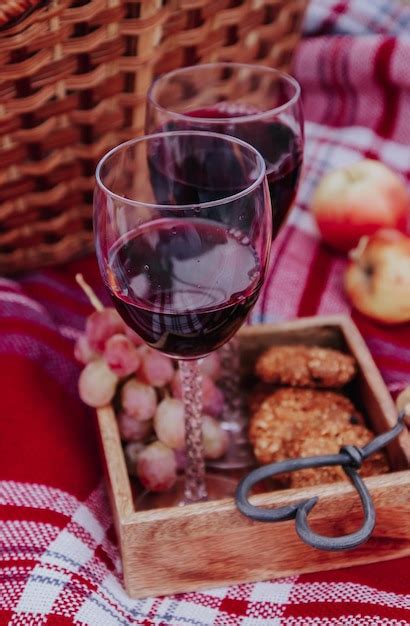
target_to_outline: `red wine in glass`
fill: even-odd
[[[235,115],[235,107],[214,106],[187,112],[184,114],[193,118],[210,119],[227,119],[226,124],[218,124],[218,132],[225,134],[232,134],[252,145],[261,153],[265,160],[267,171],[267,177],[272,207],[272,235],[274,240],[285,220],[294,201],[299,181],[303,158],[303,153],[301,141],[286,123],[279,121],[252,120],[235,125],[235,116],[243,115],[243,109],[239,109]],[[195,128],[195,123],[189,125],[184,121],[171,120],[166,124],[164,130],[180,130]],[[204,128],[203,123],[200,128]]]
[[[257,298],[261,287],[261,274],[257,255],[248,237],[238,230],[229,228],[225,224],[206,220],[163,218],[148,223],[123,237],[114,245],[109,254],[110,274],[115,277],[115,285],[111,287],[112,298],[117,309],[126,323],[150,345],[172,356],[187,358],[202,356],[224,344],[240,327]]]

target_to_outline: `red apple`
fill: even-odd
[[[312,209],[322,236],[327,243],[340,251],[346,252],[356,246],[362,236],[372,234],[381,228],[392,228],[406,233],[410,210],[410,196],[401,179],[387,167],[378,161],[366,159],[344,168],[335,170],[322,178],[313,196]]]
[[[345,277],[345,289],[353,304],[359,311],[379,321],[386,323],[400,323],[410,321],[410,238],[394,230],[382,229],[370,237],[364,237],[356,250],[351,253],[351,260],[346,270]]]

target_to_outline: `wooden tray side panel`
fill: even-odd
[[[330,553],[316,550],[302,543],[296,533],[293,521],[270,524],[251,521],[240,514],[231,501],[216,502],[210,510],[206,505],[197,505],[172,519],[167,518],[158,511],[150,514],[141,513],[123,526],[123,547],[125,580],[130,594],[136,597],[174,593],[242,582],[257,581],[299,573],[333,569],[385,560],[389,558],[410,555],[410,476],[408,471],[381,477],[375,477],[366,481],[374,499],[377,512],[377,524],[373,536],[367,543],[352,551]],[[349,484],[339,484],[322,488],[318,505],[312,516],[312,527],[321,534],[344,534],[360,527],[362,519],[360,505]],[[302,493],[298,490],[254,497],[252,501],[277,506],[317,494],[317,489],[311,488]]]
[[[382,433],[394,426],[397,419],[397,411],[394,403],[385,385],[382,377],[362,337],[355,326],[348,317],[342,321],[342,326],[349,349],[355,356],[359,366],[359,371],[358,375],[361,399],[371,420],[372,426],[376,433]],[[405,430],[400,437],[393,441],[387,449],[391,468],[395,470],[407,469],[410,465],[410,434]]]
[[[106,480],[116,528],[120,537],[122,523],[126,519],[135,511],[133,501],[130,481],[126,466],[115,415],[111,407],[106,407],[98,410],[97,415],[101,441],[104,452],[104,459]]]

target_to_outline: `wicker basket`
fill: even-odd
[[[230,60],[262,63],[281,68],[288,67],[299,33],[301,19],[307,0],[142,0],[43,0],[34,7],[32,0],[27,11],[0,29],[0,273],[12,273],[40,266],[58,263],[92,250],[92,198],[95,165],[102,154],[115,144],[141,132],[144,126],[145,98],[148,87],[156,75],[181,66],[203,61]],[[16,4],[16,0],[2,0],[2,6]]]

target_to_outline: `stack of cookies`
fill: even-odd
[[[255,373],[259,381],[250,395],[250,422],[249,435],[257,461],[264,464],[295,458],[337,453],[342,445],[363,446],[375,436],[367,427],[363,417],[348,397],[340,391],[356,376],[357,366],[353,357],[332,349],[294,345],[290,346],[273,346],[259,356],[255,366]],[[326,467],[317,469],[308,469],[281,476],[275,482],[277,486],[297,488],[343,480],[346,476],[341,467]],[[364,476],[386,473],[389,468],[384,453],[379,452],[365,462],[360,472]]]

